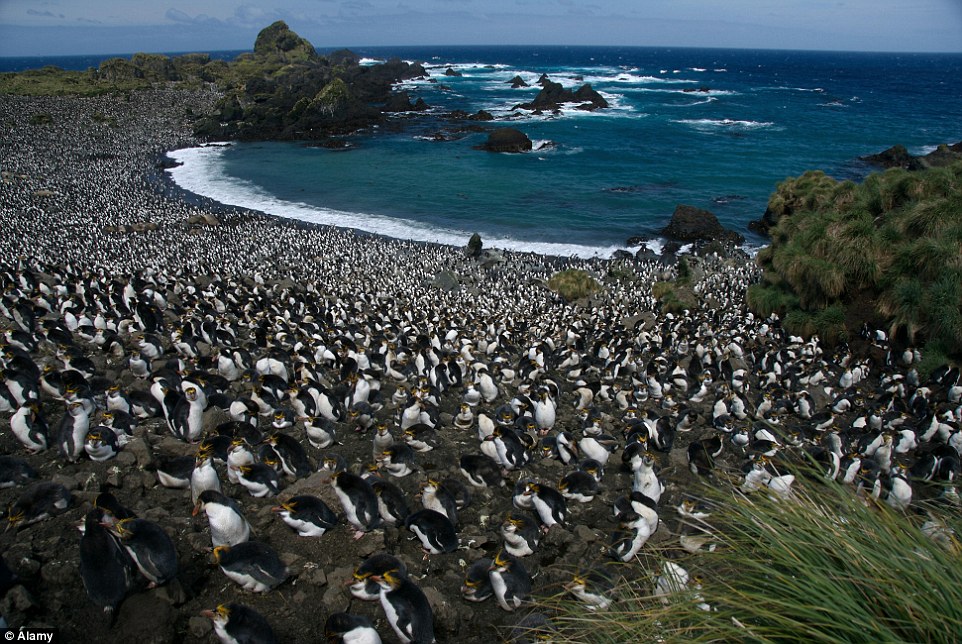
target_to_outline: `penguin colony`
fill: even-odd
[[[751,262],[702,259],[698,308],[679,315],[662,313],[649,285],[671,269],[656,262],[633,262],[636,282],[613,284],[587,307],[570,307],[541,285],[556,270],[577,267],[604,276],[611,263],[493,252],[483,264],[452,248],[361,236],[349,231],[306,227],[220,206],[221,225],[197,230],[182,222],[213,207],[164,193],[155,163],[163,151],[190,145],[188,109],[205,111],[217,97],[203,92],[152,90],[121,99],[0,98],[5,123],[0,268],[2,351],[0,492],[6,529],[1,536],[4,619],[14,625],[55,625],[79,640],[122,635],[186,641],[331,641],[494,641],[552,629],[550,617],[531,609],[535,597],[567,593],[593,612],[612,606],[616,581],[625,576],[663,596],[689,585],[694,577],[674,562],[645,559],[645,544],[677,539],[696,550],[711,538],[697,528],[709,513],[685,492],[693,480],[726,469],[743,490],[791,497],[799,451],[810,452],[829,476],[906,511],[928,481],[951,482],[959,473],[961,390],[957,368],[920,381],[915,351],[893,352],[880,332],[866,332],[859,351],[786,336],[775,320],[759,320],[745,311],[744,290],[757,276]],[[441,270],[458,275],[461,288],[443,291],[431,283]]]

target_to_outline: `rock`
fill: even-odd
[[[202,418],[203,424],[203,434],[210,434],[214,432],[214,428],[221,424],[231,420],[230,415],[222,409],[213,406],[204,411]]]
[[[516,153],[530,151],[532,148],[532,141],[522,132],[514,128],[499,128],[490,133],[486,142],[476,148],[491,152],[501,152]]]
[[[541,111],[548,110],[552,111],[557,110],[565,103],[579,103],[578,109],[591,110],[609,107],[608,101],[596,91],[589,84],[585,84],[576,91],[564,88],[561,84],[548,80],[543,76],[542,89],[532,102],[518,105],[517,108],[528,110]]]
[[[862,161],[872,165],[884,168],[900,168],[914,170],[922,167],[917,158],[909,153],[903,145],[895,145],[879,153],[860,157]]]
[[[730,241],[737,244],[744,243],[744,237],[737,233],[724,228],[720,223],[715,215],[709,211],[682,204],[677,206],[668,225],[659,233],[670,239],[683,242],[691,242],[699,240],[715,240]]]
[[[291,30],[284,21],[277,21],[259,32],[254,44],[254,55],[260,57],[277,58],[284,62],[305,61],[312,61],[318,58],[316,51],[312,44]]]
[[[419,97],[416,103],[412,103],[410,96],[407,91],[402,91],[391,95],[391,96],[382,109],[385,112],[392,113],[414,111],[423,111],[428,109],[428,105]]]
[[[149,445],[143,437],[137,437],[130,440],[123,450],[133,456],[138,467],[143,468],[149,465],[153,460]]]
[[[218,226],[222,224],[217,217],[210,213],[204,213],[192,216],[185,220],[185,224],[189,226]]]
[[[489,112],[485,110],[480,110],[473,115],[467,116],[468,120],[481,121],[490,121],[494,120],[494,116]]]
[[[471,237],[465,249],[465,256],[476,259],[480,257],[483,247],[483,243],[481,237],[478,233],[474,233]]]
[[[449,67],[444,73],[445,76],[454,77],[460,77],[464,75],[460,72]]]
[[[521,75],[517,75],[509,81],[512,88],[518,88],[529,87],[529,84],[524,81],[520,76]]]
[[[206,640],[211,632],[212,630],[212,623],[210,619],[197,615],[199,616],[192,616],[188,621],[188,630],[192,636],[200,640]]]

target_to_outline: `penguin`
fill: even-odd
[[[394,444],[382,452],[376,459],[379,468],[385,470],[391,475],[399,478],[404,477],[413,472],[416,464],[415,451],[406,443],[403,442]]]
[[[9,508],[7,513],[8,527],[25,527],[64,512],[69,506],[72,500],[72,494],[61,484],[47,481],[42,481],[32,484],[26,488]]]
[[[189,489],[191,485],[191,476],[197,459],[191,456],[180,456],[170,457],[158,455],[153,458],[153,467],[160,485],[167,488],[178,489]]]
[[[624,533],[615,532],[613,536],[610,554],[616,561],[629,562],[634,558],[652,535],[652,530],[647,518],[632,512],[621,514],[620,519],[621,529],[625,531]]]
[[[442,513],[429,509],[423,509],[410,515],[405,522],[405,527],[415,534],[421,542],[423,550],[428,554],[438,554],[454,552],[460,545],[456,530],[453,523]]]
[[[275,550],[265,543],[253,541],[246,541],[233,546],[225,545],[216,546],[213,551],[214,560],[228,578],[240,585],[245,590],[261,593],[268,592],[286,580],[290,573],[279,558]]]
[[[186,386],[184,392],[184,396],[180,398],[174,407],[169,423],[174,436],[186,442],[194,443],[199,440],[203,431],[203,414],[207,406],[207,396],[200,387]]]
[[[251,608],[241,604],[231,603],[225,605],[221,604],[215,610],[204,610],[199,614],[212,620],[215,633],[223,644],[276,644],[277,640],[270,624],[263,616]]]
[[[449,489],[443,486],[441,482],[432,478],[430,478],[421,484],[420,489],[420,494],[422,505],[427,509],[432,509],[446,516],[455,527],[458,523],[457,512],[458,509],[456,500]]]
[[[567,506],[564,496],[557,490],[549,486],[532,482],[527,484],[524,495],[530,497],[532,506],[541,521],[542,529],[546,531],[554,525],[564,525],[567,514]]]
[[[500,534],[504,541],[504,549],[511,555],[518,558],[533,554],[537,549],[540,538],[539,524],[527,514],[512,513],[501,523]]]
[[[486,600],[493,596],[493,589],[491,585],[489,570],[492,563],[491,559],[484,557],[474,562],[467,570],[460,589],[462,598],[468,601],[475,602],[481,602]]]
[[[527,600],[531,590],[531,577],[521,562],[502,549],[494,558],[489,568],[489,577],[493,594],[497,600],[499,606],[505,611],[512,612],[518,608]]]
[[[22,459],[11,456],[4,455],[0,455],[0,489],[11,488],[28,482],[37,478],[38,474],[27,462]]]
[[[297,416],[298,421],[302,422],[308,440],[312,446],[318,449],[325,449],[336,443],[336,428],[333,422],[319,416],[305,416]]]
[[[203,491],[210,490],[221,492],[221,485],[217,472],[213,466],[211,455],[209,451],[205,450],[199,450],[195,461],[195,465],[190,476],[190,487],[193,501],[196,506]]]
[[[491,459],[482,454],[463,454],[459,460],[460,471],[472,486],[481,488],[490,487],[504,487],[505,482],[500,469]]]
[[[49,428],[41,413],[38,403],[34,402],[27,405],[20,406],[10,419],[10,426],[13,433],[30,454],[34,454],[46,450],[48,446]]]
[[[83,446],[84,450],[91,459],[96,462],[104,462],[115,457],[120,450],[116,436],[110,428],[99,426],[92,429],[87,432]]]
[[[460,405],[459,412],[454,419],[454,425],[457,429],[468,430],[474,425],[474,414],[472,410],[472,406],[468,402],[464,402]]]
[[[205,490],[199,496],[192,515],[196,515],[202,510],[207,517],[210,528],[212,545],[216,547],[224,545],[235,546],[246,541],[250,538],[251,530],[250,526],[237,502],[218,491],[212,490]]]
[[[438,444],[438,437],[435,429],[422,423],[418,423],[407,428],[403,431],[402,438],[415,451],[421,453],[425,453],[434,449]]]
[[[370,484],[363,478],[345,470],[334,473],[331,479],[331,484],[344,510],[347,521],[354,529],[354,540],[360,539],[367,532],[381,526],[382,522],[378,509],[377,498]]]
[[[330,643],[354,644],[381,644],[381,639],[375,628],[373,623],[368,617],[344,612],[330,614],[325,622],[324,635]]]
[[[80,571],[82,582],[89,599],[104,610],[112,625],[115,612],[132,588],[136,572],[135,566],[128,553],[109,530],[100,523],[101,511],[95,508],[85,514],[82,534],[79,545]]]
[[[388,622],[402,643],[432,644],[435,640],[432,609],[422,590],[412,581],[395,570],[388,570],[377,576],[376,580],[381,587],[380,602]]]
[[[355,569],[350,586],[351,596],[364,601],[379,601],[381,588],[376,579],[385,572],[394,570],[397,575],[407,576],[407,569],[404,563],[392,555],[385,553],[377,553],[367,558]]]
[[[562,477],[559,483],[558,488],[564,498],[582,503],[589,503],[599,491],[599,485],[597,479],[581,469],[577,469],[570,472]]]
[[[89,429],[89,413],[82,402],[72,402],[67,405],[67,410],[61,422],[58,434],[58,446],[61,456],[70,462],[76,462],[84,451],[85,438]]]
[[[94,507],[102,511],[101,523],[110,528],[120,521],[127,519],[137,518],[136,514],[128,508],[121,504],[119,500],[109,491],[102,491],[95,499],[93,503]]]
[[[177,550],[171,538],[161,526],[149,520],[137,518],[125,518],[112,525],[111,532],[117,537],[142,575],[148,580],[150,588],[165,584],[176,577],[178,570]]]
[[[408,517],[411,513],[404,494],[401,489],[389,482],[377,476],[367,478],[377,498],[379,514],[384,522],[389,525],[404,525]]]
[[[570,581],[564,584],[565,589],[584,604],[589,611],[607,610],[613,602],[611,592],[614,587],[615,583],[608,571],[594,567],[586,572],[577,572]]]
[[[267,460],[239,466],[236,470],[237,480],[253,497],[260,498],[276,496],[280,490],[281,480],[277,471]]]
[[[272,446],[280,458],[283,470],[286,475],[295,479],[309,476],[313,471],[313,467],[307,454],[300,442],[288,435],[278,432],[274,432],[267,437],[266,441]]]
[[[309,495],[298,495],[291,498],[277,506],[272,507],[272,511],[279,515],[284,523],[295,530],[302,537],[320,537],[337,525],[338,519],[335,513],[319,498]]]

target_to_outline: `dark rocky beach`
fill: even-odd
[[[913,380],[913,353],[891,355],[879,336],[835,348],[786,335],[775,320],[759,320],[747,311],[743,295],[759,271],[748,258],[692,257],[687,261],[697,305],[668,314],[652,295],[652,283],[677,276],[677,268],[654,259],[579,260],[484,249],[477,258],[459,248],[423,244],[301,224],[185,195],[164,178],[163,152],[196,144],[190,115],[208,112],[219,97],[205,90],[154,89],[94,98],[0,96],[2,170],[0,259],[8,347],[24,332],[36,341],[23,350],[43,373],[63,373],[69,360],[87,366],[92,428],[107,407],[107,390],[148,393],[156,377],[206,382],[208,403],[202,419],[203,437],[237,419],[231,402],[262,396],[256,361],[271,355],[284,365],[288,387],[315,381],[346,409],[334,422],[337,443],[321,450],[310,445],[301,422],[280,429],[306,449],[312,471],[282,478],[281,492],[256,499],[242,486],[228,482],[226,465],[215,463],[224,493],[240,504],[256,540],[276,550],[291,576],[266,594],[244,591],[215,565],[205,513],[192,514],[191,490],[164,488],[155,472],[161,457],[195,456],[198,445],[175,437],[162,416],[139,419],[126,446],[105,462],[61,457],[55,438],[70,399],[39,386],[36,400],[51,429],[48,449],[31,454],[9,427],[16,405],[2,414],[0,453],[25,460],[42,480],[60,484],[70,492],[70,506],[30,525],[11,523],[0,535],[2,559],[16,576],[0,603],[0,613],[10,626],[55,626],[65,641],[216,642],[211,620],[200,613],[231,602],[248,605],[267,619],[280,642],[317,642],[330,614],[343,611],[368,616],[385,642],[397,641],[379,603],[353,599],[345,582],[370,555],[386,551],[401,560],[431,606],[438,642],[500,642],[536,604],[506,612],[495,599],[474,603],[462,598],[462,584],[470,565],[502,548],[501,525],[510,512],[535,518],[535,511],[512,506],[513,484],[529,479],[554,488],[574,467],[541,450],[542,436],[587,439],[599,429],[615,442],[599,490],[590,502],[567,501],[568,520],[545,530],[534,553],[520,559],[533,578],[530,600],[560,595],[579,568],[610,559],[615,499],[631,492],[633,476],[624,458],[633,412],[667,420],[647,438],[664,490],[656,506],[660,523],[639,554],[617,569],[644,593],[660,560],[648,552],[677,541],[683,530],[676,508],[701,478],[725,485],[731,477],[689,470],[690,445],[722,436],[715,470],[729,472],[738,485],[758,429],[774,427],[772,438],[786,451],[815,449],[840,430],[846,451],[862,437],[847,429],[869,409],[881,409],[894,381],[907,399]],[[337,454],[355,474],[374,464],[373,430],[347,414],[360,379],[373,391],[357,416],[386,424],[399,443],[416,395],[424,410],[416,423],[432,425],[433,450],[415,453],[413,473],[397,478],[381,459],[379,474],[402,491],[412,512],[422,506],[416,495],[428,478],[468,482],[458,466],[462,455],[482,453],[478,420],[507,412],[512,431],[528,437],[530,462],[506,467],[504,487],[475,487],[457,518],[458,550],[428,556],[404,526],[377,527],[356,540],[322,459]],[[81,580],[78,525],[104,490],[139,516],[159,524],[176,545],[177,578],[153,589],[137,579],[110,621],[89,597]],[[320,537],[299,537],[271,508],[297,494],[314,494],[338,514],[338,525]],[[586,270],[603,285],[595,294],[571,304],[546,286],[553,273],[567,269]],[[469,385],[488,376],[498,391],[471,407],[474,420],[457,422]],[[153,375],[140,378],[131,371],[130,356],[141,355],[143,333],[157,338],[163,353],[149,360]],[[270,434],[275,410],[294,416],[295,403],[282,395],[253,413],[255,425]],[[249,354],[248,378],[232,379],[218,368],[218,357],[237,349]],[[831,412],[835,426],[813,431],[814,417],[848,395],[868,402]],[[959,404],[950,389],[932,385],[928,393],[932,410],[944,414]],[[0,507],[8,510],[31,483],[0,488]],[[535,413],[542,390],[556,407],[553,421]],[[881,481],[894,464],[914,464],[916,447],[891,457]],[[5,352],[7,387],[24,364]],[[752,432],[743,445],[730,439],[743,424]]]

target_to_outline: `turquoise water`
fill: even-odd
[[[857,159],[899,143],[920,154],[962,137],[962,56],[636,48],[488,48],[356,50],[372,62],[393,55],[424,62],[432,78],[404,84],[403,89],[433,107],[427,114],[397,116],[389,125],[349,137],[353,149],[340,151],[288,143],[248,143],[174,153],[185,165],[171,173],[181,186],[222,201],[301,219],[358,228],[402,238],[462,244],[472,232],[480,232],[488,245],[550,253],[606,256],[636,235],[656,235],[680,202],[707,209],[757,246],[765,242],[747,231],[747,223],[762,216],[769,195],[781,179],[817,168],[839,178],[860,178],[870,170]],[[534,98],[541,73],[570,88],[589,83],[610,101],[611,108],[589,113],[572,109],[539,116],[511,108]],[[519,155],[486,153],[472,149],[486,139],[485,133],[461,131],[465,124],[445,118],[455,108],[472,113],[485,108],[498,119],[487,126],[515,126],[534,140],[536,151]],[[519,74],[532,87],[512,90],[508,80]],[[444,75],[450,67],[462,76]]]

